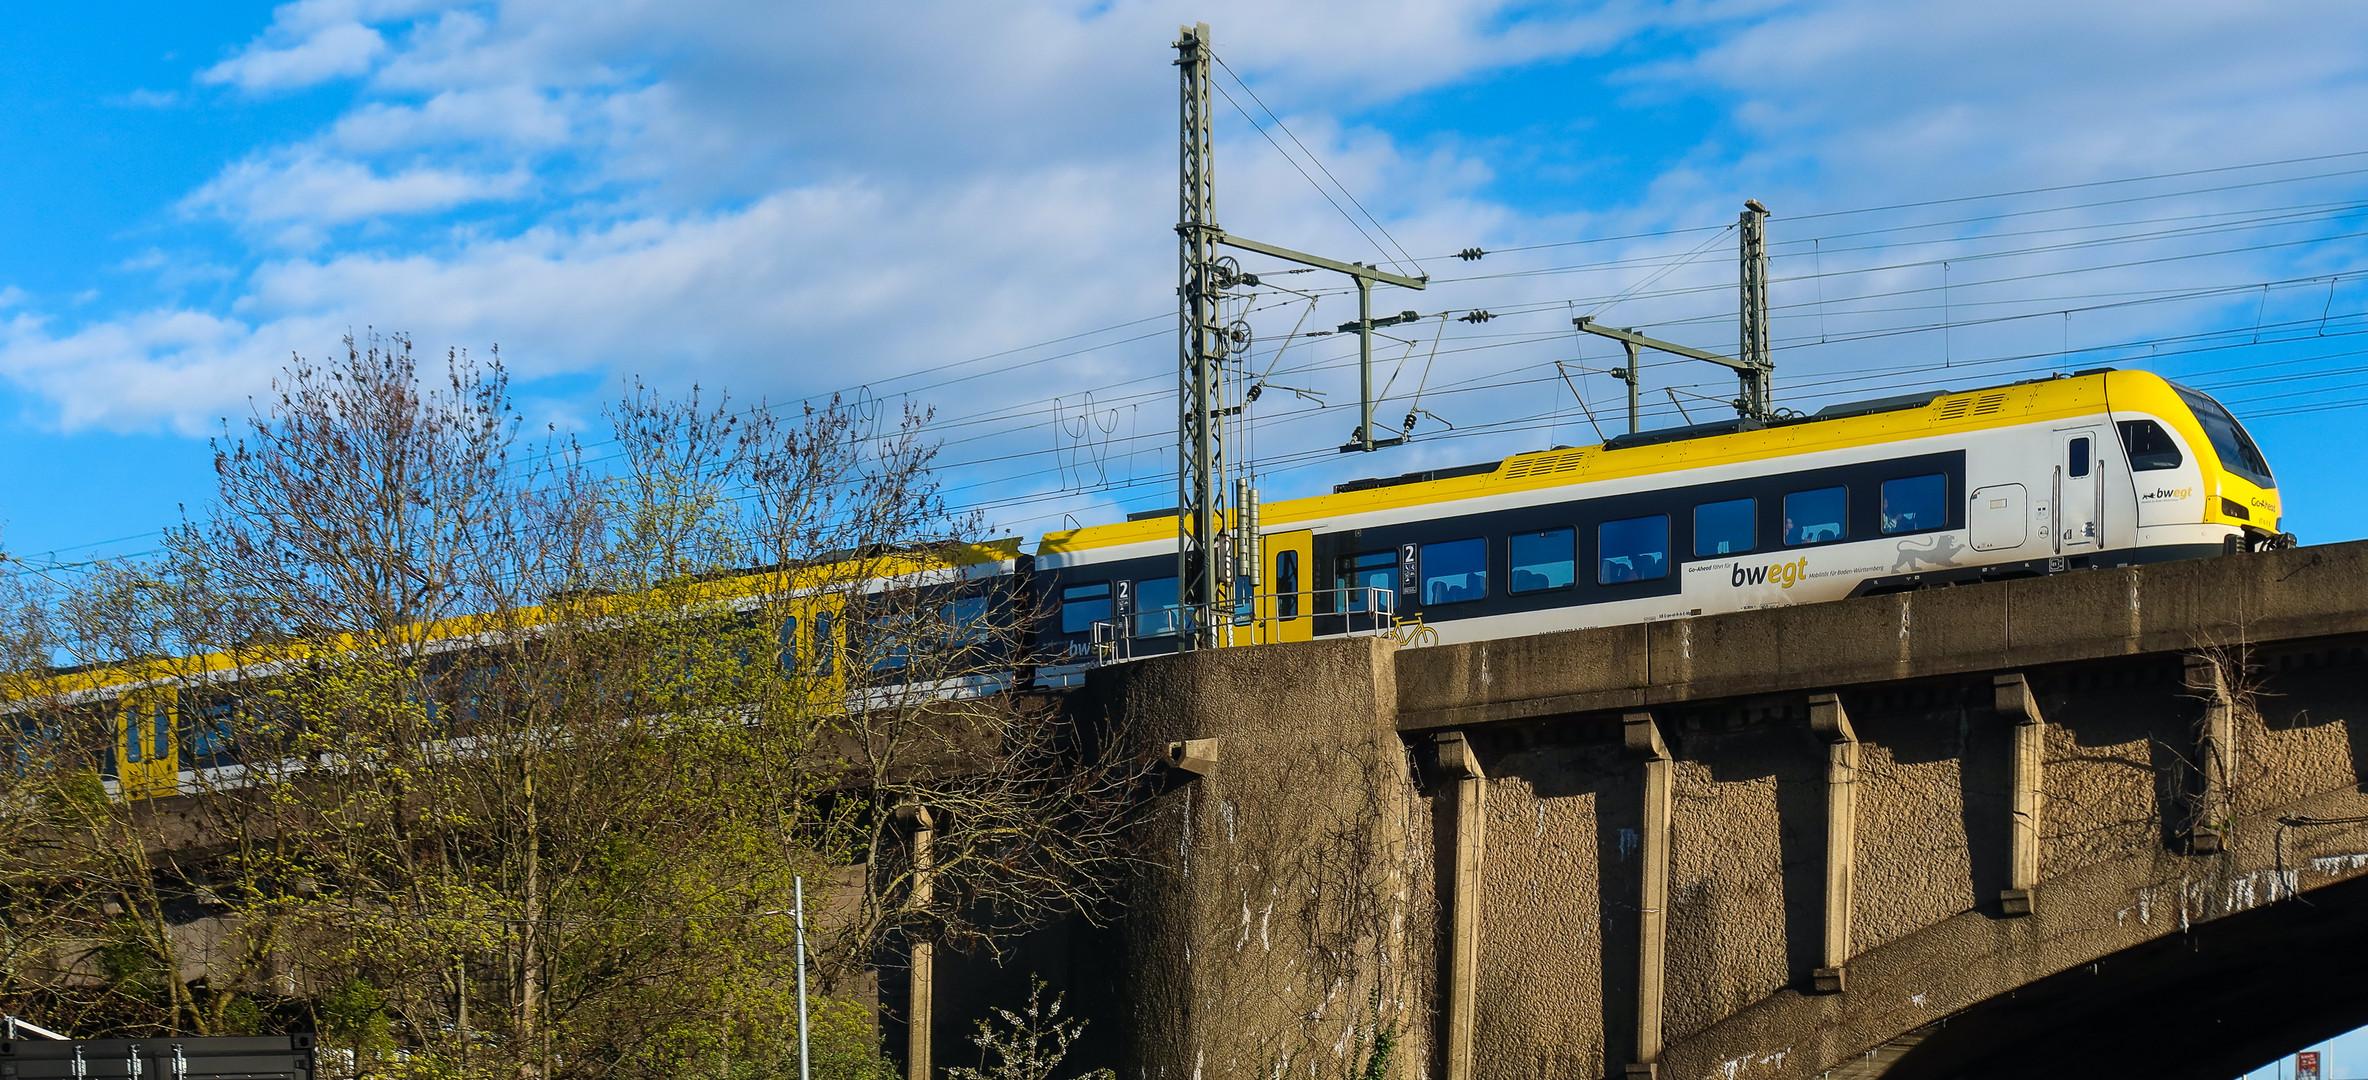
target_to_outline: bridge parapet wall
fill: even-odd
[[[2368,632],[2368,542],[2111,570],[2083,571],[2053,577],[1412,650],[1400,657],[1398,714],[1407,730],[1646,707],[1681,702],[2036,667],[2076,661]]]

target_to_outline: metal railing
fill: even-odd
[[[4,1022],[6,1041],[15,1042],[27,1033],[52,1041],[72,1041],[70,1036],[54,1031],[13,1015],[6,1015],[0,1022]]]
[[[1396,593],[1391,588],[1367,587],[1251,594],[1211,604],[1160,607],[1092,623],[1090,657],[1094,663],[1120,663],[1136,658],[1141,643],[1174,643],[1208,620],[1216,621],[1221,648],[1280,642],[1284,623],[1321,617],[1343,619],[1345,636],[1391,636],[1407,647],[1437,643],[1437,631],[1423,625],[1419,617],[1400,617],[1395,609]],[[1301,610],[1287,619],[1276,615],[1285,599],[1296,601]],[[1332,596],[1333,611],[1313,611],[1315,597]],[[1150,632],[1142,632],[1147,625],[1158,628]]]

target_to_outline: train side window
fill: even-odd
[[[502,692],[502,668],[496,664],[478,664],[463,669],[456,693],[456,720],[465,727],[490,719],[503,711]],[[785,629],[785,651],[795,651],[795,632],[793,627]],[[785,664],[792,659],[785,655]]]
[[[74,757],[86,753],[91,766],[106,778],[114,779],[120,776],[121,755],[115,748],[118,744],[113,738],[122,721],[116,713],[118,702],[107,701],[89,703],[70,710],[69,729],[78,744]]]
[[[730,618],[724,637],[733,643],[732,654],[735,666],[746,668],[754,654],[748,643],[754,638],[761,616],[755,612],[743,612]],[[736,674],[730,676],[735,686],[739,684],[740,676]]]
[[[1444,604],[1479,600],[1487,597],[1487,542],[1483,537],[1421,545],[1420,565],[1424,604]]]
[[[2090,474],[2092,463],[2091,440],[2084,436],[2074,438],[2069,441],[2067,451],[2067,476],[2074,478],[2084,478]]]
[[[1170,577],[1136,581],[1134,594],[1136,609],[1134,634],[1138,637],[1155,637],[1172,635],[1181,631],[1183,623],[1178,578]]]
[[[127,704],[122,708],[121,721],[125,735],[125,762],[130,763],[141,763],[144,759],[145,741],[144,734],[143,707],[135,704]]]
[[[1846,536],[1847,493],[1844,487],[1837,486],[1790,493],[1784,497],[1783,505],[1785,521],[1784,542],[1788,547],[1840,540]]]
[[[1699,557],[1747,553],[1756,549],[1756,500],[1749,497],[1697,505],[1694,518],[1694,554]]]
[[[1094,623],[1108,621],[1112,615],[1111,585],[1107,582],[1065,587],[1061,596],[1061,629],[1064,634],[1090,633]]]
[[[1926,475],[1888,480],[1882,484],[1880,526],[1884,534],[1910,533],[1944,527],[1947,519],[1947,477],[1941,474]]]
[[[443,704],[431,677],[423,677],[404,691],[405,705],[416,707],[423,722],[431,730],[441,730],[444,723]],[[685,650],[668,650],[668,654],[685,674],[692,663]]]
[[[1509,593],[1519,595],[1569,588],[1575,581],[1575,529],[1564,528],[1531,533],[1514,534],[1509,540]]]
[[[799,619],[793,615],[784,619],[780,628],[777,639],[779,664],[783,671],[793,671],[796,666],[799,650],[798,637]]]
[[[65,747],[65,731],[58,722],[30,714],[19,714],[8,719],[6,723],[10,738],[12,774],[20,777],[39,772],[46,772],[58,765]]]
[[[2179,468],[2183,463],[2183,457],[2176,443],[2160,425],[2152,420],[2120,421],[2117,426],[2133,471],[2153,471]]]
[[[1276,554],[1274,579],[1275,585],[1277,618],[1283,620],[1296,619],[1299,615],[1299,551],[1287,550]]]
[[[959,644],[975,644],[991,638],[994,628],[989,618],[992,612],[992,597],[980,595],[959,598],[944,606],[940,612],[946,623],[944,630],[950,641]]]
[[[1359,612],[1374,608],[1384,611],[1392,610],[1397,582],[1397,551],[1391,550],[1344,556],[1338,560],[1335,587],[1345,594],[1339,609],[1344,612]]]
[[[235,745],[235,723],[238,713],[238,699],[225,695],[211,695],[194,703],[189,717],[188,736],[182,749],[185,762],[193,767],[214,767],[232,762]]]
[[[1663,578],[1668,574],[1669,520],[1667,514],[1604,522],[1598,529],[1599,584],[1613,584]]]
[[[912,628],[911,617],[900,612],[875,612],[858,631],[857,641],[864,646],[871,658],[870,669],[875,672],[887,672],[907,667],[915,658],[915,650],[908,639]]]

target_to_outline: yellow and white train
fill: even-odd
[[[697,618],[720,632],[661,648],[648,662],[681,668],[685,649],[709,649],[716,664],[776,665],[823,709],[866,708],[914,697],[962,697],[999,692],[1010,687],[1019,633],[1008,623],[1026,610],[1005,593],[1026,579],[1019,539],[836,554],[790,570],[766,569],[675,585],[653,594],[609,594],[576,599],[565,613],[534,606],[495,617],[458,617],[405,629],[402,649],[349,636],[13,676],[0,700],[0,768],[73,768],[96,774],[108,794],[136,800],[239,785],[247,768],[286,755],[285,740],[271,737],[303,722],[285,715],[276,690],[289,673],[366,656],[406,655],[409,705],[420,712],[424,737],[460,744],[472,739],[473,697],[500,693],[491,676],[530,677],[538,637],[562,618],[579,632],[638,618]],[[916,647],[898,637],[950,634],[962,639]],[[667,682],[663,672],[652,671],[649,686]],[[619,680],[622,693],[632,694],[634,680]]]
[[[1519,455],[1492,463],[1340,485],[1332,494],[1260,505],[1255,516],[1254,581],[1221,615],[1229,644],[1301,641],[1386,628],[1440,642],[1492,639],[2290,545],[2271,468],[2240,424],[2209,396],[2150,374],[2105,370],[1961,392],[1928,393],[1828,408],[1812,416],[1763,425],[1736,420]],[[822,676],[820,693],[860,710],[884,693],[964,695],[1073,683],[1097,663],[1177,649],[1187,614],[1177,604],[1177,519],[1168,514],[1047,534],[1031,554],[1015,539],[730,577],[700,585],[697,600],[781,624],[757,629],[782,662]],[[70,708],[105,711],[113,745],[94,763],[123,796],[182,791],[246,760],[225,721],[275,664],[225,656],[138,663],[48,679],[43,695]],[[943,609],[941,625],[1009,628],[1007,656],[946,680],[908,663],[896,631],[849,607],[849,598],[893,592],[920,600],[879,610]],[[464,619],[440,630],[452,664],[467,664],[483,629]],[[19,744],[41,738],[39,712],[17,706]]]
[[[1259,595],[1241,604],[1235,641],[1291,641],[1349,633],[1374,620],[1421,624],[1424,640],[1465,641],[1828,600],[1866,594],[2190,557],[2293,542],[2278,531],[2281,509],[2272,471],[2244,428],[2211,397],[2149,373],[2103,370],[1962,392],[1927,393],[1828,408],[1812,416],[1764,425],[1736,421],[1614,438],[1600,445],[1522,454],[1491,464],[1340,485],[1330,495],[1266,504],[1257,509]],[[1176,523],[1172,516],[1048,534],[1034,558],[1034,585],[1049,612],[1039,636],[1043,680],[1058,685],[1096,661],[1095,630],[1133,656],[1175,647]]]

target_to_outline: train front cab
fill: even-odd
[[[2111,372],[2107,379],[2113,431],[2103,437],[2117,440],[2127,458],[2131,485],[2126,497],[2136,545],[2159,555],[2201,555],[2232,548],[2255,549],[2291,545],[2293,538],[2282,533],[2282,501],[2267,460],[2242,424],[2210,395],[2143,372]]]

